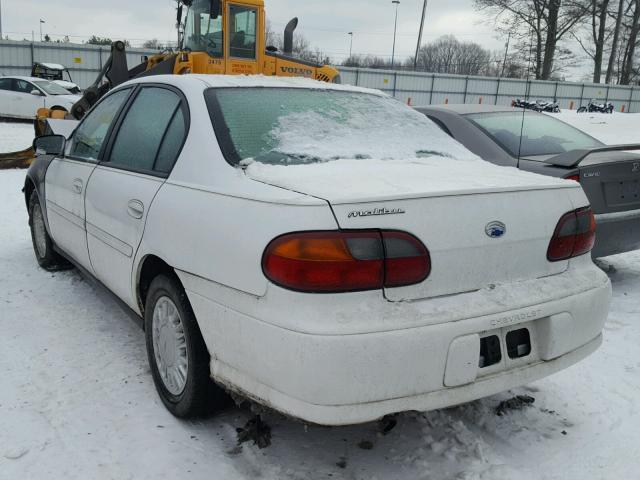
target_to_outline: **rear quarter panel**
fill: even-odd
[[[265,295],[268,282],[262,271],[261,263],[263,251],[271,240],[284,233],[303,230],[333,230],[337,226],[328,204],[306,205],[283,204],[234,196],[225,193],[208,191],[176,185],[168,182],[160,190],[149,213],[142,243],[138,257],[138,263],[148,254],[157,255],[174,268],[237,290],[257,296]],[[246,179],[248,189],[252,181]]]

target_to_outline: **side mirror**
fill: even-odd
[[[39,90],[35,89],[31,91],[31,95],[38,96],[42,96],[42,94]]]
[[[220,16],[221,12],[221,1],[219,0],[211,0],[210,10],[210,14],[211,18],[216,19]]]
[[[66,138],[62,135],[44,135],[46,136],[37,137],[33,143],[33,149],[37,155],[49,155],[60,156],[64,154],[66,143]]]

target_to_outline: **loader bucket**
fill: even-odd
[[[20,152],[2,153],[0,155],[0,170],[5,169],[24,168],[28,168],[33,160],[35,159],[35,153],[31,147]]]
[[[35,138],[52,133],[50,128],[48,125],[48,119],[56,119],[61,120],[70,118],[68,112],[61,110],[53,110],[45,108],[41,108],[37,110],[36,119],[34,124],[35,134]]]

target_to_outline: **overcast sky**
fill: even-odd
[[[31,38],[31,31],[39,38],[40,18],[44,20],[43,31],[55,39],[68,34],[72,41],[83,41],[91,35],[129,39],[133,45],[140,45],[144,39],[157,38],[162,41],[175,40],[175,21],[174,2],[170,0],[1,0],[3,31],[13,39]],[[354,32],[353,52],[391,56],[395,6],[388,0],[265,0],[266,10],[274,30],[281,31],[289,19],[297,15],[300,19],[299,30],[316,46],[320,48],[335,60],[340,60],[349,54],[349,30]],[[503,49],[504,40],[495,38],[492,24],[473,10],[471,0],[430,0],[424,36],[426,42],[444,34],[455,34],[459,39],[473,40],[490,49]],[[398,19],[397,53],[402,57],[412,55],[415,50],[423,0],[401,0]]]

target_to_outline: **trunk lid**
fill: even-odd
[[[576,183],[493,165],[482,161],[460,161],[439,158],[404,161],[342,160],[320,164],[289,166],[250,165],[245,172],[254,180],[325,199],[331,205],[340,229],[388,229],[405,231],[419,238],[429,250],[433,268],[428,279],[418,285],[388,289],[384,293],[390,301],[413,300],[482,289],[495,284],[538,278],[561,273],[567,268],[567,262],[548,263],[546,256],[548,245],[560,217],[567,212],[587,204],[583,193]],[[496,223],[507,227],[503,236],[491,236],[491,226]]]
[[[580,182],[596,214],[609,213],[640,209],[640,155],[629,153],[616,153],[612,152],[593,154],[586,159],[579,165]]]

